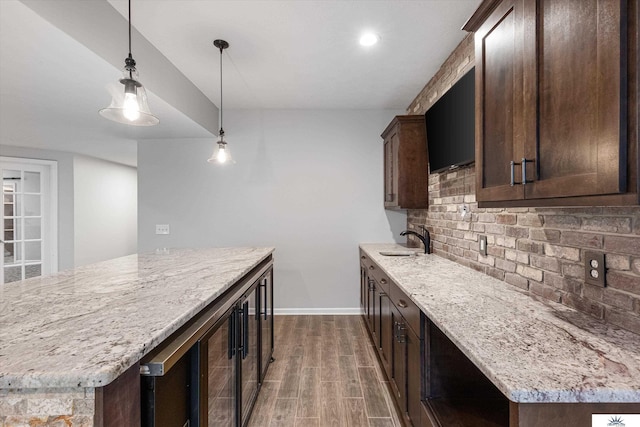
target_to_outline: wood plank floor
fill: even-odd
[[[360,316],[336,316],[330,315],[302,316],[275,316],[275,345],[274,356],[276,360],[269,369],[249,422],[250,427],[282,426],[321,427],[331,426],[376,427],[401,427],[400,421],[391,400],[389,389]]]

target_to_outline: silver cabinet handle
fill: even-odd
[[[510,165],[510,186],[514,186],[515,184],[515,172],[514,170],[515,166],[515,162],[511,160]]]
[[[380,280],[381,285],[382,284],[386,284],[387,283],[386,278],[385,280],[384,278]]]

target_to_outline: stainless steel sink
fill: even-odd
[[[392,250],[388,251],[380,251],[379,254],[385,256],[413,256],[417,254],[416,251],[402,250]]]

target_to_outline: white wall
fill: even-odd
[[[359,303],[359,274],[358,243],[404,241],[399,235],[406,223],[406,214],[399,212],[388,212],[383,209],[383,148],[380,133],[398,111],[369,110],[365,111],[253,110],[249,111],[225,111],[225,129],[230,148],[238,163],[229,168],[206,163],[213,149],[213,140],[143,141],[138,143],[139,251],[147,251],[162,247],[248,246],[257,245],[275,246],[276,307],[280,309],[302,309],[306,312],[348,312],[357,310]],[[166,224],[171,226],[171,235],[155,235],[155,224]]]
[[[137,252],[137,173],[135,168],[90,157],[74,156],[74,231],[75,267],[130,254]]]
[[[74,239],[73,235],[74,223],[73,162],[73,154],[66,152],[22,147],[6,145],[0,145],[0,155],[4,156],[57,161],[58,167],[58,269],[62,270],[74,267]]]

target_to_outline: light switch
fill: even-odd
[[[479,238],[479,251],[481,255],[486,256],[487,256],[487,236],[485,235],[480,235]]]
[[[170,228],[169,224],[156,224],[156,235],[166,235],[170,234]]]

